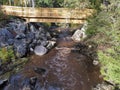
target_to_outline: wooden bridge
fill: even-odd
[[[82,9],[76,9],[60,8],[40,8],[26,7],[10,6],[5,5],[1,5],[0,7],[2,12],[5,14],[10,15],[17,16],[21,17],[25,19],[29,22],[52,22],[67,23],[78,23],[80,24],[85,22],[86,18],[92,15],[94,11],[93,9],[86,9],[88,8]]]

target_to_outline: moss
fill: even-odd
[[[0,48],[0,59],[2,59],[2,63],[5,63],[13,59],[15,59],[14,52],[12,48],[13,47],[7,47],[9,48],[3,47],[5,48]]]

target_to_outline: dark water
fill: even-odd
[[[98,83],[102,81],[102,80],[99,75],[100,75],[99,71],[99,67],[93,65],[91,60],[86,56],[80,53],[76,52],[72,52],[71,48],[76,44],[76,43],[69,39],[69,37],[64,37],[66,38],[60,38],[59,42],[58,40],[58,45],[55,47],[59,47],[56,49],[57,48],[53,48],[50,52],[43,56],[39,56],[35,55],[31,56],[30,60],[25,66],[23,70],[16,77],[20,78],[16,83],[22,82],[23,78],[28,78],[35,77],[40,80],[41,85],[47,88],[49,84],[50,85],[60,87],[59,89],[40,89],[43,90],[89,90]],[[35,69],[41,68],[43,69],[42,72],[38,70]],[[7,90],[16,90],[12,88]],[[62,35],[61,37],[63,37]],[[40,90],[39,88],[38,90]]]
[[[30,61],[26,66],[24,70],[24,76],[28,77],[32,77],[35,76],[39,78],[43,85],[47,85],[47,83],[52,84],[56,84],[60,86],[64,90],[90,90],[92,86],[96,85],[99,81],[100,83],[99,72],[99,67],[95,66],[92,65],[92,61],[88,58],[85,56],[79,53],[72,52],[70,48],[74,45],[74,43],[70,41],[66,41],[62,40],[61,44],[59,44],[60,49],[58,50],[55,49],[55,48],[52,50],[46,55],[41,57],[37,56],[36,55],[32,56]],[[35,67],[44,68],[47,70],[45,74],[41,75],[35,72],[34,69]],[[67,48],[68,46],[69,48]]]

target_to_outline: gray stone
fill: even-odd
[[[28,43],[28,44],[32,42],[34,38],[35,38],[34,33],[30,32],[31,33],[27,33],[26,36],[26,43]]]
[[[41,83],[37,81],[35,85],[35,89],[33,90],[45,90],[44,86],[43,88],[41,84]]]
[[[0,31],[0,36],[5,36],[7,38],[14,38],[14,36],[10,33],[12,32],[10,32],[5,28],[1,30]]]
[[[20,32],[18,33],[25,33],[26,27],[26,25],[25,24],[21,22],[21,24],[20,22],[17,26],[17,30]]]
[[[47,53],[48,50],[43,46],[41,44],[40,46],[36,46],[34,50],[34,53],[37,55],[41,56]]]
[[[24,33],[23,33],[16,35],[16,37],[14,38],[18,39],[22,39],[26,37]]]
[[[0,47],[4,47],[8,45],[8,41],[9,39],[13,39],[14,38],[14,34],[13,36],[9,31],[5,29],[1,29],[0,32]]]
[[[61,88],[60,87],[50,86],[49,86],[47,90],[61,90]]]
[[[73,35],[72,38],[74,41],[79,42],[85,38],[86,36],[85,32],[87,29],[87,24],[89,23],[85,22],[82,27],[81,29],[77,29]]]
[[[34,32],[33,33],[37,31],[37,29],[33,26],[35,25],[30,24],[30,32]]]
[[[35,33],[35,38],[38,39],[40,38],[40,33],[41,32],[37,31]]]
[[[26,40],[24,39],[20,40],[15,40],[14,45],[14,50],[17,57],[22,57],[26,55],[27,49]]]
[[[6,79],[2,80],[0,80],[0,85],[1,85],[8,80]]]
[[[14,39],[8,39],[8,43],[7,41],[8,45],[13,45],[14,43]]]
[[[79,42],[85,38],[86,37],[85,32],[79,29],[77,30],[76,30],[72,37],[73,40],[77,42]]]
[[[98,65],[99,63],[99,61],[97,60],[93,60],[93,65]]]
[[[2,64],[2,59],[0,59],[0,68]]]
[[[16,33],[18,34],[23,33],[25,33],[26,29],[26,24],[24,24],[24,22],[17,21],[17,23],[15,20],[11,22],[6,26],[10,27],[10,30],[12,30]]]
[[[100,84],[97,85],[97,86],[92,89],[93,90],[113,90],[114,87],[111,85],[104,83]]]
[[[49,40],[50,39],[52,38],[49,32],[46,32],[46,36]]]
[[[48,41],[47,49],[50,49],[55,46],[56,42],[57,41]]]
[[[21,89],[24,90],[31,90],[30,86],[25,86]]]
[[[0,37],[0,47],[4,47],[8,45],[8,44],[5,39],[4,37]]]
[[[48,41],[41,41],[41,45],[44,46],[46,46],[48,43]]]

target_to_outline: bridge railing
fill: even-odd
[[[1,11],[5,14],[10,15],[22,17],[29,21],[30,22],[61,22],[65,23],[63,22],[68,23],[83,23],[86,19],[87,17],[91,16],[94,12],[94,10],[92,9],[86,9],[88,8],[82,9],[78,9],[62,8],[40,8],[42,7],[37,8],[29,7],[25,7],[13,6],[1,5],[0,8],[1,6]]]

